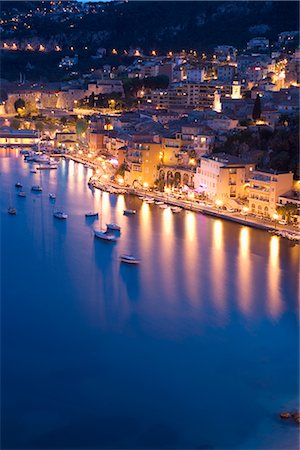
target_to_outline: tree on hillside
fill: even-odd
[[[293,216],[297,215],[298,213],[298,206],[292,203],[286,203],[288,204],[278,206],[277,209],[278,214],[282,216],[283,219],[287,220],[287,222],[291,222]]]
[[[259,120],[261,116],[261,102],[259,94],[257,94],[254,105],[252,115],[254,121]]]
[[[16,130],[20,129],[21,123],[21,121],[16,118],[15,118],[13,119],[12,119],[10,123],[10,127]]]
[[[18,98],[15,102],[14,105],[15,111],[20,115],[24,115],[26,110],[25,105],[26,107],[25,102],[22,98]]]
[[[76,123],[76,133],[79,135],[83,134],[87,129],[88,127],[88,123],[83,119],[78,119]]]
[[[35,124],[35,129],[40,132],[42,132],[44,130],[45,126],[43,122],[41,121],[37,121]]]

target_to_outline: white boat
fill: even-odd
[[[64,220],[68,218],[68,215],[67,214],[60,211],[57,211],[53,213],[53,216],[58,219]]]
[[[36,173],[36,170],[34,169],[32,169],[31,168],[30,173]]]
[[[167,205],[163,203],[159,205],[158,204],[159,208],[164,209],[168,208],[168,205]]]
[[[31,189],[32,191],[41,192],[42,191],[42,187],[38,185],[33,185]]]
[[[12,215],[16,215],[17,211],[16,208],[12,207],[9,207],[8,210],[8,214]]]
[[[117,225],[112,223],[113,224],[106,224],[107,228],[107,230],[118,231],[122,230],[121,229],[121,227]]]
[[[165,203],[162,201],[155,201],[155,204],[158,205],[162,205]]]
[[[46,155],[38,155],[34,157],[34,162],[39,163],[48,163],[49,165],[50,161],[50,158]]]
[[[171,207],[172,212],[174,213],[178,213],[182,211],[182,208],[178,207]]]
[[[146,198],[145,201],[146,203],[150,204],[154,203],[154,199],[150,198]]]
[[[94,236],[100,239],[112,242],[114,242],[116,241],[116,237],[105,232],[101,231],[94,230]]]
[[[85,214],[85,217],[98,217],[98,212],[89,212]]]
[[[121,255],[120,258],[121,262],[129,264],[139,264],[140,262],[140,260],[131,255],[123,254],[125,255]]]
[[[22,188],[22,184],[20,182],[16,182],[18,183],[15,183],[15,187],[18,188]]]
[[[21,191],[16,194],[20,197],[24,197],[22,198],[26,197],[26,193],[23,191]]]
[[[49,196],[50,199],[56,199],[56,194],[54,193],[50,193]]]
[[[136,214],[136,210],[126,209],[123,211],[124,216],[125,215],[132,215]]]
[[[50,170],[57,169],[58,167],[58,165],[56,164],[47,164],[45,165],[41,165],[37,167],[37,170]]]

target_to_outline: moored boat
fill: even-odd
[[[34,169],[32,169],[31,168],[30,173],[36,173],[36,170]]]
[[[61,211],[57,211],[53,213],[53,216],[58,219],[64,220],[68,218],[68,215],[65,213]]]
[[[12,207],[9,207],[8,210],[8,214],[12,215],[16,215],[17,211],[16,208]]]
[[[42,187],[38,185],[33,185],[31,189],[31,190],[36,192],[40,192],[42,191]]]
[[[22,188],[22,184],[20,182],[16,182],[18,183],[15,183],[15,187],[18,188]]]
[[[56,199],[56,194],[55,193],[51,193],[50,192],[49,197],[51,200]]]
[[[26,197],[26,193],[23,191],[21,191],[17,193],[18,196],[23,198]]]
[[[98,217],[98,212],[89,212],[85,214],[85,217]]]
[[[121,229],[121,227],[117,225],[112,223],[113,224],[106,224],[107,228],[107,230],[118,231],[122,230]]]
[[[178,207],[171,207],[172,212],[174,213],[178,213],[182,211],[182,208]]]
[[[139,264],[140,262],[141,261],[133,256],[133,255],[124,254],[120,256],[120,258],[121,262],[129,264]]]
[[[115,242],[116,241],[116,237],[115,236],[102,231],[94,230],[94,236],[97,238],[107,241],[111,242]]]
[[[41,165],[37,167],[37,170],[50,170],[57,169],[58,167],[58,165],[56,164],[47,164],[45,165]]]
[[[155,201],[155,204],[158,205],[162,205],[165,203],[162,201]]]
[[[123,211],[124,216],[125,215],[132,215],[136,214],[136,210],[126,209]]]
[[[168,208],[168,205],[167,205],[163,203],[164,204],[157,205],[160,207],[158,208],[164,209]]]

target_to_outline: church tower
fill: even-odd
[[[234,99],[241,99],[241,85],[238,80],[239,79],[235,78],[232,83],[232,89],[231,98]]]
[[[214,93],[213,110],[220,113],[222,111],[221,96],[220,92],[217,91],[217,89]]]

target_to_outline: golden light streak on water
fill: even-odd
[[[252,271],[250,255],[250,231],[248,227],[244,227],[240,229],[239,240],[239,244],[238,267],[237,279],[238,291],[238,299],[237,299],[241,312],[248,316],[251,311],[251,304],[253,300],[253,287],[251,284]]]
[[[184,235],[183,244],[184,242],[183,254],[184,266],[182,270],[186,275],[185,280],[185,289],[188,295],[189,300],[192,301],[194,300],[193,304],[197,303],[200,296],[197,292],[198,280],[200,277],[201,263],[201,255],[198,248],[199,240],[197,234],[197,218],[195,213],[190,212],[185,214],[184,219]],[[179,219],[182,220],[182,217]]]
[[[223,313],[226,308],[226,285],[224,280],[225,268],[224,236],[223,223],[221,220],[215,220],[213,224],[212,240],[211,255],[211,272],[212,280],[213,300],[215,304],[216,308],[219,313]]]
[[[274,319],[279,317],[282,311],[282,301],[280,289],[280,279],[281,275],[280,266],[280,257],[279,259],[280,251],[280,238],[277,236],[272,236],[270,240],[269,251],[268,271],[267,278],[267,285],[268,299],[267,308],[270,315]]]
[[[175,267],[176,263],[175,256],[175,244],[174,223],[174,219],[173,214],[170,208],[162,210],[162,222],[161,245],[160,245],[162,256],[161,254],[161,259],[163,263],[162,271],[163,283],[165,291],[165,298],[172,302],[176,296],[176,272]]]

